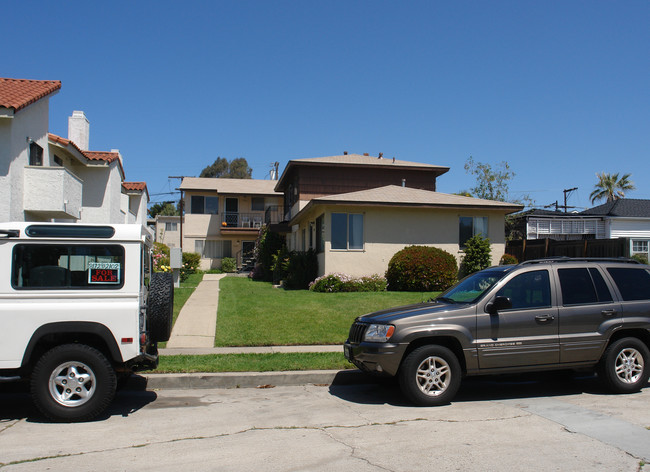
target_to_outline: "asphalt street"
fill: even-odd
[[[415,408],[404,401],[396,385],[387,383],[281,386],[265,385],[261,388],[132,390],[120,392],[107,414],[93,422],[78,424],[54,424],[45,422],[35,411],[26,392],[17,386],[0,385],[0,469],[10,471],[76,470],[113,471],[178,471],[329,471],[333,470],[378,471],[460,470],[481,471],[538,470],[581,471],[650,471],[650,435],[650,386],[633,395],[609,395],[593,377],[543,376],[467,379],[453,404],[432,408]]]

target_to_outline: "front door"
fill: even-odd
[[[225,200],[225,219],[227,226],[232,227],[239,227],[238,208],[238,198],[226,197]]]
[[[552,305],[549,274],[548,270],[534,270],[517,275],[507,282],[495,295],[509,298],[512,304],[512,309],[503,310],[496,314],[484,313],[477,313],[477,342],[480,368],[485,369],[505,367],[552,364],[559,362],[559,322],[557,308]]]

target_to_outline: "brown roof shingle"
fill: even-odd
[[[61,81],[39,80],[0,78],[0,107],[13,109],[14,113],[43,98],[57,91],[61,88]]]

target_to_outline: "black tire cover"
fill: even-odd
[[[173,318],[173,297],[174,293],[173,286],[172,273],[156,272],[151,274],[147,304],[147,325],[151,340],[155,342],[163,342],[168,341],[171,333]]]

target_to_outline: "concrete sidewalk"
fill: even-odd
[[[182,308],[172,330],[171,336],[167,344],[167,348],[210,348],[214,346],[214,340],[216,332],[217,315],[219,294],[219,280],[226,276],[226,274],[205,274],[201,282]]]

